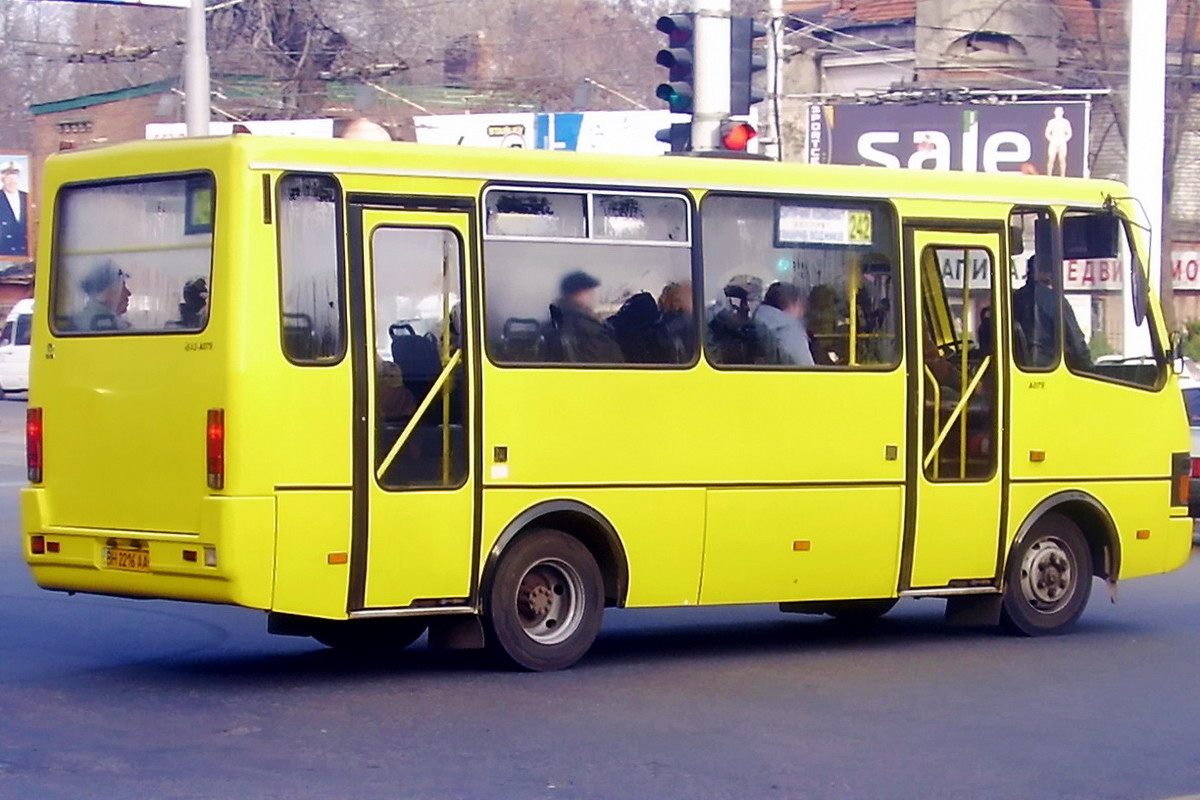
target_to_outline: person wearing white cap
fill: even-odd
[[[20,171],[15,162],[10,161],[0,172],[0,185],[3,191],[3,197],[0,201],[0,256],[28,256],[27,228],[28,206],[28,193],[19,189],[19,181]]]

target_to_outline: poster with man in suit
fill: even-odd
[[[29,158],[28,154],[0,154],[0,189],[3,195],[0,199],[0,259],[29,258]]]

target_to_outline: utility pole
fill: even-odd
[[[779,115],[780,104],[784,93],[782,85],[785,18],[783,7],[783,0],[769,0],[768,51],[766,76],[767,86],[765,116],[760,120],[765,134],[759,141],[767,146],[765,154],[779,161],[783,160],[782,124]]]
[[[1166,51],[1167,0],[1135,0],[1128,0],[1127,12],[1131,21],[1130,36],[1130,67],[1128,101],[1129,124],[1127,169],[1129,186],[1133,195],[1143,203],[1152,230],[1150,263],[1146,265],[1155,292],[1161,287],[1163,250],[1170,245],[1161,239],[1163,226],[1164,182]]]
[[[722,122],[730,113],[730,82],[731,0],[695,0],[695,93],[691,132],[692,150],[698,152],[719,150],[719,135]]]
[[[205,0],[192,0],[187,9],[187,23],[184,73],[185,115],[188,136],[205,136],[209,134],[210,106],[210,75],[206,41],[206,17]]]

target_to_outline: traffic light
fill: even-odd
[[[668,128],[659,130],[656,134],[656,139],[669,145],[671,153],[687,153],[691,148],[691,123],[672,123]]]
[[[752,82],[754,74],[765,69],[767,65],[766,56],[756,51],[756,42],[767,34],[766,27],[751,17],[730,17],[730,56],[730,114],[736,116],[749,114],[751,106],[762,101],[765,95],[753,87]]]
[[[750,141],[758,135],[755,129],[748,122],[730,119],[726,119],[721,122],[719,133],[719,139],[722,150],[733,152],[746,152]]]
[[[659,50],[656,56],[656,63],[669,69],[668,81],[659,85],[656,90],[656,96],[667,103],[672,113],[691,113],[694,99],[695,39],[695,14],[691,13],[668,14],[659,18],[656,24],[657,29],[668,36],[667,47]]]

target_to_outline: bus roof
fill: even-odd
[[[501,148],[459,147],[393,142],[243,135],[131,142],[54,154],[46,167],[60,182],[162,172],[158,164],[173,163],[172,172],[236,160],[252,169],[313,171],[345,174],[464,178],[485,181],[526,181],[589,185],[620,185],[651,188],[764,190],[892,198],[927,198],[1024,203],[1101,205],[1108,196],[1125,197],[1130,193],[1122,183],[1108,180],[1046,177],[1021,174],[895,169],[876,167],[782,163],[746,157],[633,156]],[[145,165],[143,170],[130,171],[130,164]]]

